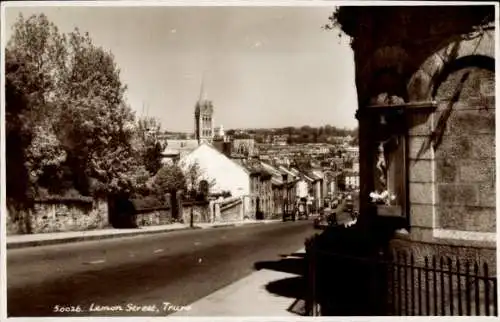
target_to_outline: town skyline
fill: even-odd
[[[6,41],[10,38],[12,25],[21,13],[26,19],[33,14],[43,13],[63,32],[71,32],[76,26],[83,32],[88,32],[96,44],[113,53],[123,81],[127,86],[126,99],[137,115],[153,117],[159,120],[163,130],[188,133],[193,131],[194,107],[199,96],[203,75],[205,96],[214,103],[215,126],[223,125],[225,129],[257,128],[262,129],[309,126],[317,127],[327,125],[352,129],[358,125],[354,116],[357,105],[354,82],[354,70],[352,54],[347,39],[339,38],[336,32],[321,29],[335,7],[138,7],[132,8],[80,7],[65,6],[61,7],[6,7]]]

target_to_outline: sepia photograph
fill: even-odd
[[[499,6],[496,2],[315,1],[256,1],[163,1],[2,1],[1,216],[2,258],[0,318],[191,317],[279,317],[293,320],[307,317],[386,316],[498,316],[496,196],[496,62]]]

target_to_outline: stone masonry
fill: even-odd
[[[350,36],[355,58],[359,111],[363,111],[380,94],[397,98],[405,116],[406,156],[406,173],[408,210],[405,214],[409,233],[392,242],[394,247],[422,248],[421,254],[441,253],[441,248],[458,256],[474,252],[467,257],[480,258],[495,266],[495,256],[491,256],[496,248],[495,159],[495,102],[494,77],[495,54],[494,6],[474,6],[420,7],[392,7],[341,7],[336,17],[343,31]],[[368,194],[373,190],[373,145],[372,121],[358,113],[360,142],[361,215],[370,213]]]

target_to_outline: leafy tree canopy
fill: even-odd
[[[88,33],[82,33],[77,29],[67,34],[60,33],[55,25],[49,21],[44,14],[31,16],[27,20],[21,15],[13,28],[13,35],[6,46],[6,143],[8,197],[18,201],[33,199],[42,188],[50,191],[75,189],[83,195],[98,196],[120,193],[130,194],[142,189],[147,189],[147,180],[159,166],[157,162],[161,147],[145,139],[143,146],[134,144],[134,140],[143,125],[136,122],[134,114],[123,98],[126,88],[120,78],[120,72],[111,53],[94,44]],[[154,160],[149,164],[143,161]]]

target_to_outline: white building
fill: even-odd
[[[359,189],[360,185],[360,183],[359,172],[351,171],[347,171],[345,174],[345,185],[347,189]]]
[[[220,125],[220,126],[214,128],[214,137],[217,138],[225,138],[225,132],[223,126],[224,125]]]
[[[352,168],[353,172],[355,172],[359,173],[360,170],[359,163],[358,161],[354,161],[353,164]]]
[[[303,179],[299,181],[298,181],[296,185],[296,196],[300,198],[304,198],[308,196],[308,183],[306,182],[307,181]]]
[[[225,191],[229,191],[233,197],[246,196],[250,194],[250,173],[244,168],[207,143],[203,143],[193,151],[181,158],[180,163],[181,168],[186,172],[190,164],[197,162],[202,173],[203,179],[209,182],[215,181],[215,183],[210,189],[209,193],[220,193]]]
[[[359,147],[355,146],[349,146],[345,148],[346,153],[351,157],[355,158],[359,158]]]

